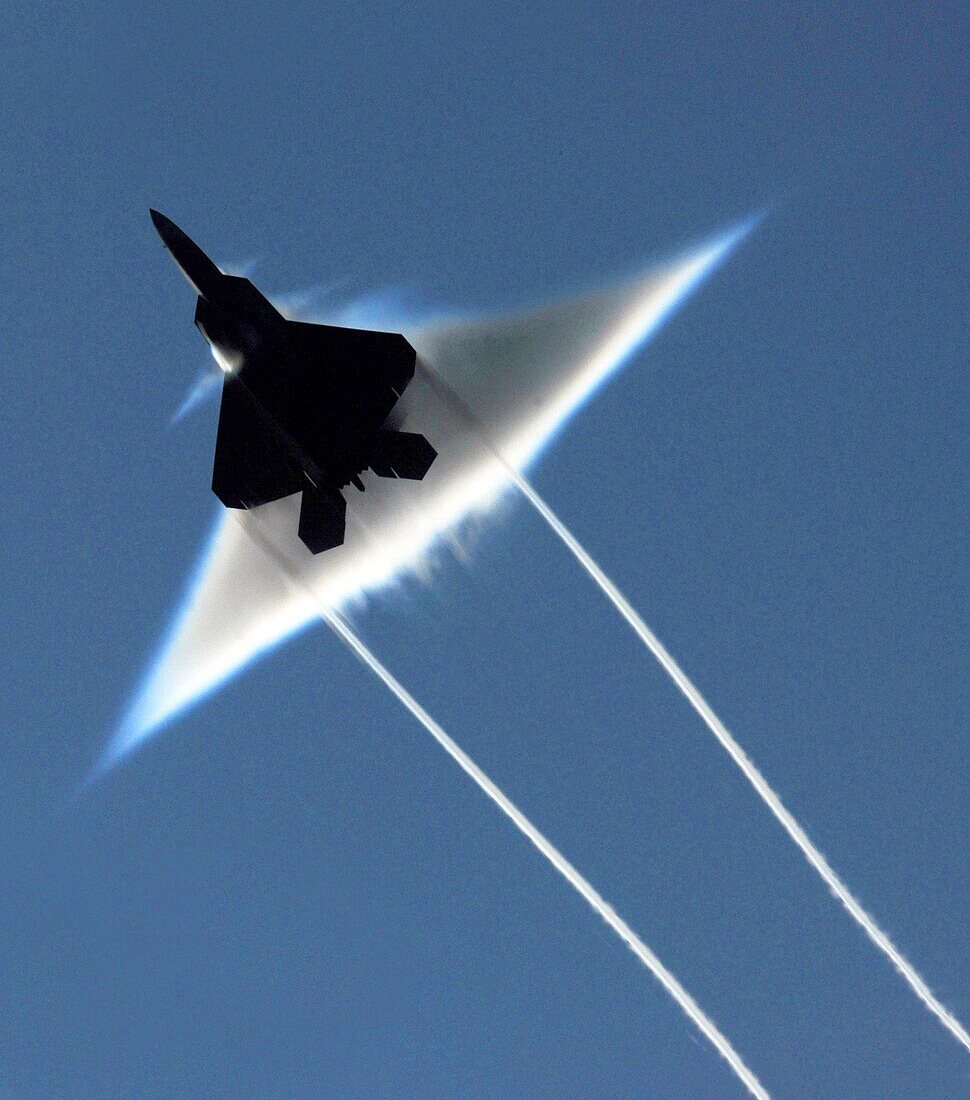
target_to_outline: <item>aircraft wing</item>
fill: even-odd
[[[301,358],[308,366],[305,388],[301,387],[301,399],[311,410],[315,405],[322,409],[347,408],[357,423],[379,427],[387,418],[414,375],[416,354],[404,335],[291,321],[287,325],[287,331]]]
[[[255,400],[240,380],[227,374],[223,387],[213,469],[212,488],[224,505],[231,508],[250,508],[285,497],[308,486],[300,465],[290,455],[284,438],[272,420]]]

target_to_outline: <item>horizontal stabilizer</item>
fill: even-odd
[[[370,467],[379,476],[389,478],[397,477],[413,480],[422,480],[438,454],[425,437],[419,434],[382,429],[377,434],[377,442],[370,459]]]
[[[341,545],[344,541],[346,510],[346,503],[341,492],[307,488],[303,491],[299,524],[299,537],[314,555]]]

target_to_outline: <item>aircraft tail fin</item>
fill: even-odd
[[[402,478],[422,481],[438,454],[425,437],[419,434],[383,429],[377,433],[377,443],[370,459],[370,467],[379,476],[389,478]]]
[[[344,541],[346,513],[346,501],[340,492],[306,488],[303,492],[299,522],[299,537],[314,555],[341,545]]]

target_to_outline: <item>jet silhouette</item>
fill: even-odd
[[[361,472],[369,468],[382,477],[422,480],[438,454],[423,435],[399,431],[384,425],[415,373],[416,352],[403,335],[297,322],[285,319],[248,279],[223,273],[177,225],[154,209],[150,212],[157,232],[198,295],[195,322],[225,374],[213,466],[212,489],[227,508],[253,508],[302,491],[299,537],[314,555],[343,544],[347,505],[341,489],[353,483],[362,492]]]

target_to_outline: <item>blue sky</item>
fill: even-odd
[[[0,1093],[17,1097],[94,1095],[735,1097],[742,1089],[650,978],[420,729],[322,628],[290,642],[166,732],[87,798],[72,801],[164,628],[214,512],[208,485],[215,411],[211,404],[173,429],[169,421],[206,361],[186,289],[159,247],[146,211],[156,205],[272,294],[343,281],[342,295],[393,290],[409,309],[511,307],[604,281],[773,203],[771,216],[658,337],[580,413],[536,467],[535,483],[663,637],[838,870],[960,1019],[969,1019],[966,718],[966,159],[960,139],[965,18],[955,4],[912,14],[874,4],[855,14],[779,5],[541,5],[531,11],[473,6],[170,7],[160,14],[104,4],[54,12],[15,3],[7,16],[3,93],[2,429],[4,726],[0,815]],[[834,903],[680,697],[540,522],[522,505],[485,527],[471,560],[373,607],[358,625],[373,648],[661,955],[777,1097],[941,1097],[968,1091],[968,1059]]]

